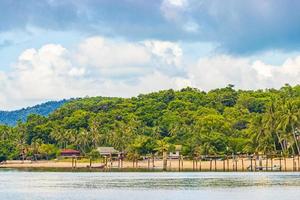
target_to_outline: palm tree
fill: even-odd
[[[80,150],[83,154],[86,154],[87,150],[89,147],[89,141],[90,143],[89,136],[89,132],[87,130],[83,129],[81,129],[77,135],[77,137],[75,142]]]
[[[18,122],[16,129],[18,137],[17,136],[18,140],[17,138],[17,144],[20,150],[21,150],[22,160],[26,159],[25,158],[25,154],[26,142],[26,128],[25,124],[24,124],[20,122]]]
[[[0,137],[2,141],[4,141],[8,139],[10,135],[10,128],[9,128],[5,126],[1,127],[3,126],[0,126]]]
[[[300,116],[299,109],[294,102],[288,101],[282,106],[282,109],[280,115],[280,122],[278,126],[280,128],[293,136],[295,147],[296,145],[297,153],[300,154],[300,151],[298,141],[296,135],[296,127],[299,125],[300,121]]]
[[[99,133],[101,131],[99,131],[100,129],[95,120],[93,120],[90,127],[90,136],[92,144],[94,149],[98,147],[97,146],[99,143],[101,139],[101,137]]]
[[[124,151],[126,148],[128,143],[129,145],[137,134],[139,130],[139,124],[138,122],[134,120],[130,120],[128,123],[122,122],[117,122],[114,128],[110,135],[110,140],[111,144],[119,150]]]
[[[250,130],[252,132],[254,145],[256,147],[255,150],[256,152],[260,152],[260,151],[265,153],[271,151],[272,144],[274,144],[274,140],[273,139],[271,134],[270,136],[270,132],[266,131],[265,126],[263,121],[263,117],[261,115],[257,115],[253,120]]]
[[[54,128],[50,134],[51,137],[56,141],[57,141],[58,146],[61,148],[65,148],[65,144],[66,144],[65,142],[67,138],[66,139],[66,135],[65,135],[63,130],[61,128],[55,127]]]
[[[282,138],[280,137],[279,132],[276,127],[277,127],[278,121],[278,112],[276,112],[276,110],[275,99],[272,99],[269,106],[268,107],[263,119],[264,128],[267,133],[269,136],[274,138],[274,142],[276,141],[275,139],[276,137],[279,144],[280,144],[281,150],[282,151],[284,151],[284,147],[282,142]],[[274,144],[274,149],[276,152],[276,144]]]
[[[33,150],[33,155],[35,160],[37,160],[37,154],[39,154],[39,151],[40,147],[43,143],[43,141],[39,138],[40,139],[33,140],[31,144],[31,146]]]
[[[165,141],[167,140],[158,140],[157,143],[157,148],[154,149],[163,154],[163,170],[166,170],[167,168],[167,153],[170,147],[170,144]]]
[[[76,136],[77,138],[78,131],[73,129],[69,129],[65,131],[63,136],[65,144],[65,148],[68,146],[66,145],[73,144],[76,140]]]

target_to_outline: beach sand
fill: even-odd
[[[168,160],[167,165],[167,170],[172,171],[183,171],[187,170],[202,171],[251,171],[251,160],[247,158],[240,159],[234,160],[230,159],[226,160],[199,161],[185,160],[179,162],[179,160]],[[70,168],[75,167],[75,162],[72,166],[72,161],[8,161],[0,165],[0,168]],[[281,166],[281,171],[300,171],[299,161],[297,157],[293,158],[281,159],[281,165],[280,163],[280,159],[276,158],[272,159],[252,160],[252,170],[255,171],[256,167],[260,166],[264,168],[268,167],[268,171],[272,170],[271,166]],[[122,166],[118,159],[112,162],[108,162],[106,168],[139,169],[163,169],[163,161],[155,159],[153,167],[153,162],[151,158],[151,160],[139,160],[138,162],[128,161],[123,161]],[[85,162],[77,161],[76,163],[76,168],[88,168],[90,162]],[[94,167],[100,166],[104,166],[104,163],[97,162],[93,162],[92,165]],[[277,170],[274,167],[273,170]]]

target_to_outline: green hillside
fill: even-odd
[[[179,91],[169,90],[160,91],[131,98],[119,98],[97,97],[77,99],[66,103],[47,117],[36,115],[30,115],[25,123],[20,123],[12,128],[3,126],[0,128],[1,146],[0,155],[7,158],[17,158],[20,154],[21,148],[25,148],[28,156],[36,153],[55,156],[57,149],[66,147],[80,150],[83,154],[87,154],[98,146],[112,146],[121,151],[126,151],[129,157],[153,153],[174,148],[174,145],[179,144],[183,146],[183,154],[189,156],[204,154],[255,153],[255,152],[292,154],[299,153],[300,107],[300,85],[293,87],[286,85],[278,90],[273,89],[252,91],[253,90],[236,90],[230,85],[226,87],[205,92],[192,88],[186,88]]]
[[[47,116],[62,105],[68,101],[66,100],[62,100],[60,101],[51,101],[38,105],[32,107],[24,108],[19,110],[11,111],[0,111],[0,124],[4,124],[12,126],[16,125],[19,120],[23,122],[26,121],[27,117],[31,114],[36,114],[44,116]]]

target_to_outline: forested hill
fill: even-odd
[[[182,154],[186,156],[240,153],[262,153],[295,154],[299,153],[300,137],[300,85],[294,86],[286,85],[279,89],[253,90],[237,90],[230,84],[229,86],[205,92],[194,88],[185,88],[179,91],[165,90],[130,98],[93,97],[76,99],[68,102],[53,112],[47,117],[36,115],[30,115],[24,123],[19,123],[14,127],[0,126],[0,155],[5,159],[16,159],[20,157],[21,147],[26,147],[27,155],[38,154],[55,157],[59,148],[66,148],[78,149],[84,155],[88,155],[99,146],[111,146],[118,150],[127,152],[127,156],[147,155],[171,150],[176,145],[182,145]]]
[[[0,124],[4,124],[12,126],[16,125],[16,124],[20,119],[22,122],[26,121],[28,115],[29,116],[31,114],[36,114],[44,116],[47,116],[55,110],[60,107],[65,103],[68,101],[66,100],[61,100],[59,101],[51,101],[41,104],[31,107],[24,108],[19,110],[11,111],[0,111]]]

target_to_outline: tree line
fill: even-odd
[[[279,89],[253,90],[236,90],[233,85],[205,92],[197,89],[188,87],[177,91],[170,89],[130,98],[102,97],[90,97],[74,99],[66,103],[47,117],[34,114],[30,115],[25,122],[20,122],[14,127],[0,125],[0,160],[11,159],[29,158],[37,155],[41,158],[46,159],[57,157],[59,149],[70,148],[79,150],[83,155],[90,155],[98,146],[111,146],[120,151],[126,152],[129,158],[170,151],[177,145],[182,145],[182,154],[188,156],[240,153],[247,154],[259,153],[288,155],[293,154],[299,154],[300,136],[300,84],[293,87],[287,84]]]

